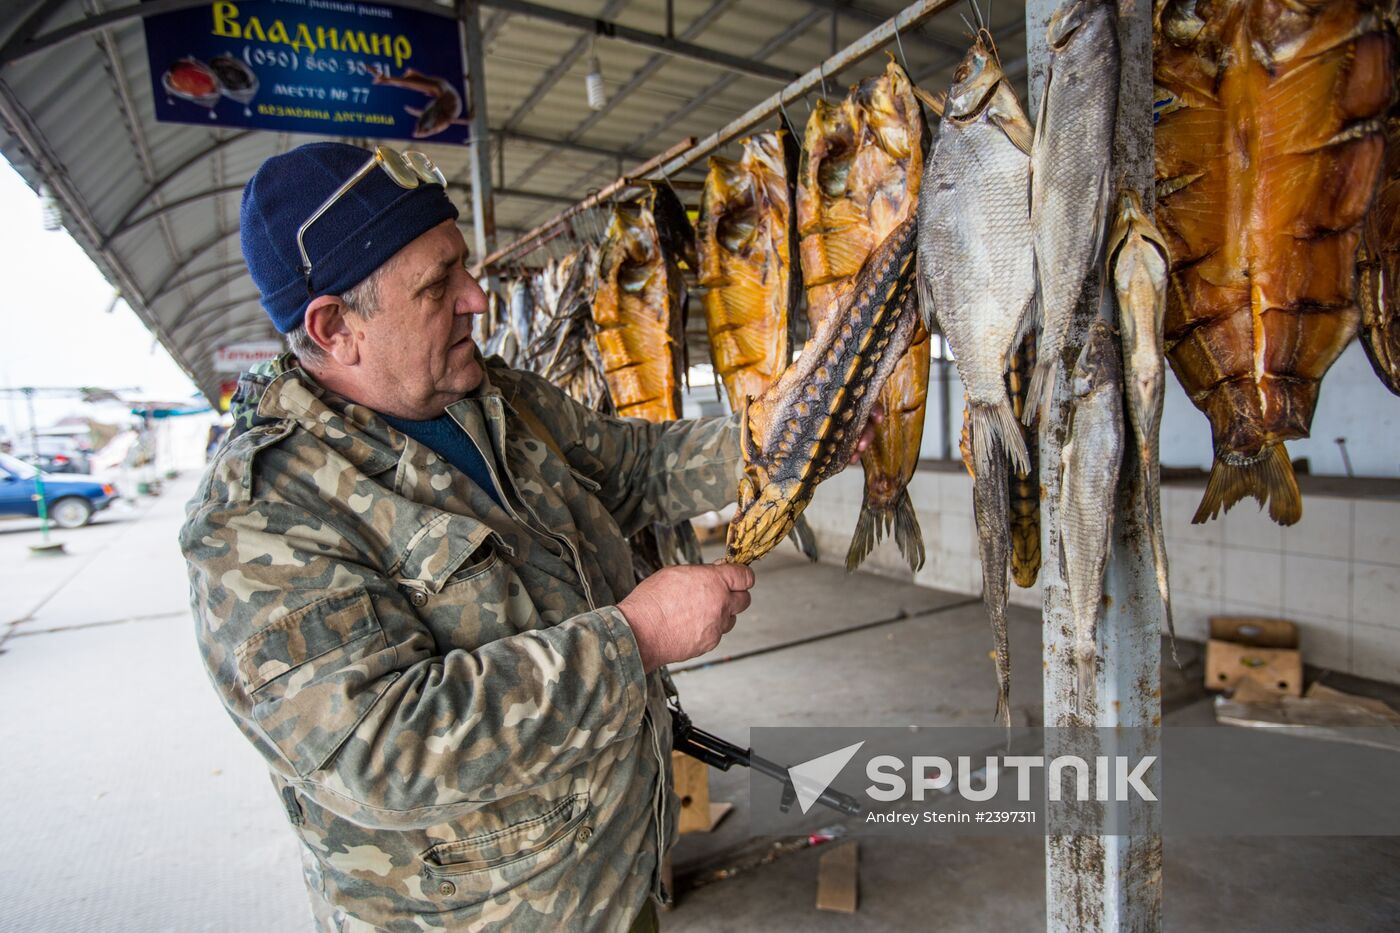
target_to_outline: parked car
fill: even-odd
[[[42,470],[46,473],[66,473],[89,474],[91,452],[86,442],[69,435],[40,435],[36,451],[30,442],[19,443],[12,452],[14,456]]]
[[[0,453],[0,515],[38,517],[37,479],[42,478],[48,518],[60,528],[77,528],[89,522],[94,514],[108,507],[117,497],[114,487],[91,476],[76,474],[56,475],[41,471],[13,456]]]

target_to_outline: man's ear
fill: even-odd
[[[358,342],[350,321],[347,307],[338,296],[328,295],[314,298],[305,312],[304,323],[308,335],[321,349],[342,366],[352,366],[359,362]]]

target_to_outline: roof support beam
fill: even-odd
[[[193,166],[200,164],[213,155],[228,146],[253,135],[254,131],[249,130],[236,133],[221,140],[217,140],[183,160],[149,185],[116,223],[106,238],[107,242],[117,235],[132,221],[133,215],[148,201],[161,192],[164,186]]]
[[[464,61],[471,116],[471,146],[468,155],[472,192],[473,244],[479,256],[493,249],[495,238],[495,214],[489,163],[490,143],[487,115],[487,99],[479,0],[457,0],[456,6]]]
[[[205,276],[236,269],[241,270],[245,267],[245,262],[240,258],[188,274],[173,282],[162,292],[152,294],[149,299],[153,303],[157,302],[167,295],[172,293],[176,289]]]
[[[786,83],[797,77],[796,73],[710,48],[701,47],[680,39],[630,28],[611,21],[589,17],[523,0],[482,0],[482,6],[558,24],[602,37],[613,39],[753,76]]]
[[[612,94],[603,109],[587,116],[566,137],[567,143],[572,144],[628,97],[645,84],[648,79],[669,60],[666,56],[658,54],[652,56],[637,69],[626,83]],[[698,37],[711,23],[729,9],[737,0],[714,0],[682,33],[680,39],[689,40]],[[550,161],[550,155],[546,153],[519,172],[515,180],[517,184],[525,183]],[[633,153],[625,156],[623,162],[642,157]],[[732,72],[725,77],[737,77]],[[758,56],[750,56],[751,60],[756,60]]]
[[[150,221],[166,216],[171,212],[186,206],[228,194],[242,191],[245,186],[243,182],[203,190],[186,197],[167,202],[121,224],[110,232],[101,244],[103,248],[109,247],[115,239]]]
[[[652,139],[682,120],[738,79],[737,75],[731,73],[721,76],[701,91],[689,102],[665,118],[631,143],[629,149],[636,150],[646,146]],[[798,38],[827,15],[820,10],[811,10],[803,17],[763,44],[753,55],[755,60],[761,60]],[[575,182],[575,187],[582,187],[588,179],[605,167],[601,164],[595,166]],[[800,132],[799,128],[794,128],[794,132]]]

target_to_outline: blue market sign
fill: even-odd
[[[451,17],[379,4],[331,0],[223,0],[144,19],[157,121],[247,127],[293,133],[429,140],[434,143],[463,144],[469,139],[459,29]]]

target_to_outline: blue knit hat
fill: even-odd
[[[248,269],[260,293],[261,304],[280,333],[288,333],[301,324],[310,299],[296,242],[296,231],[338,187],[364,165],[371,155],[370,151],[342,143],[310,143],[265,161],[244,188],[240,214],[241,247]],[[443,186],[423,183],[412,189],[401,188],[383,171],[377,169],[358,182],[309,228],[303,240],[312,264],[311,282],[315,296],[338,294],[357,285],[414,239],[445,220],[459,217]]]

